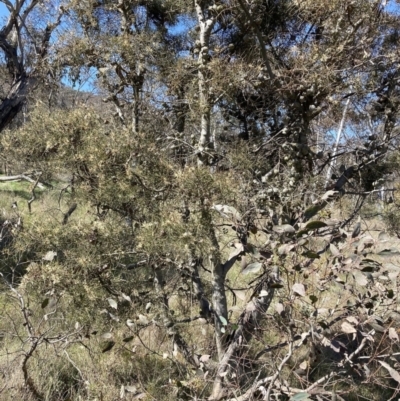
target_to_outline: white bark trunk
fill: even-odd
[[[200,35],[199,39],[200,43],[200,49],[198,59],[199,100],[200,106],[200,136],[198,146],[198,164],[201,165],[208,164],[210,153],[213,147],[211,135],[211,115],[212,103],[210,100],[210,75],[207,68],[210,56],[209,53],[210,38],[212,29],[215,24],[215,18],[209,13],[207,17],[205,15],[205,7],[200,1],[196,0],[195,5],[197,15],[200,29]]]

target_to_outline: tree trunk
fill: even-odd
[[[198,164],[200,165],[209,164],[210,155],[210,151],[214,147],[211,138],[211,112],[212,104],[210,100],[210,74],[206,67],[210,58],[209,51],[210,37],[212,29],[215,24],[216,18],[210,15],[205,16],[205,6],[199,1],[195,1],[195,5],[200,29],[200,35],[199,39],[200,43],[200,49],[198,59],[199,100],[200,106],[200,117],[201,121],[200,126],[200,135],[198,147]]]
[[[24,73],[12,86],[7,96],[0,105],[0,133],[7,127],[20,111],[26,99],[28,91],[30,84],[30,78]]]

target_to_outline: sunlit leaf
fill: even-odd
[[[143,325],[145,325],[149,324],[149,322],[146,316],[145,316],[141,314],[139,314],[138,317],[139,323]]]
[[[110,306],[111,307],[115,309],[119,308],[118,307],[118,304],[117,303],[114,299],[110,298],[107,298],[107,300]]]
[[[121,293],[121,296],[127,301],[131,303],[132,303],[132,301],[130,297],[130,296],[127,295],[123,293]]]
[[[235,243],[233,244],[234,250],[229,254],[228,259],[229,260],[237,256],[243,252],[244,250],[244,245],[241,243]]]
[[[332,197],[338,193],[338,191],[329,190],[320,198],[323,200],[327,200]]]
[[[282,314],[284,310],[284,305],[282,303],[278,303],[275,305],[275,309],[278,314]]]
[[[350,324],[351,323],[344,321],[341,325],[342,332],[349,334],[356,333],[357,331],[354,326]]]
[[[368,284],[368,280],[366,276],[361,272],[357,270],[356,270],[352,273],[358,285],[362,286],[366,286]]]
[[[278,225],[273,227],[273,231],[279,233],[279,234],[288,233],[295,233],[295,231],[294,227],[288,224],[284,224],[282,225]]]
[[[289,253],[289,252],[295,248],[295,245],[293,244],[282,244],[278,249],[278,254],[281,255],[285,255]]]
[[[390,365],[383,361],[378,360],[378,361],[389,373],[392,378],[399,383],[400,383],[400,374],[393,368]]]
[[[203,355],[202,355],[199,360],[201,361],[199,362],[207,363],[209,360],[211,356],[207,354]]]
[[[227,326],[228,323],[225,317],[221,316],[217,316],[219,317],[219,319],[224,326]]]
[[[299,283],[295,283],[292,288],[293,292],[300,296],[305,296],[305,286],[303,284]]]
[[[378,236],[378,240],[382,241],[386,241],[391,239],[389,233],[388,235],[385,231],[381,231],[383,232],[380,232]]]
[[[212,208],[213,209],[220,213],[223,217],[228,218],[232,218],[237,221],[239,221],[241,220],[241,216],[240,214],[234,207],[226,205],[213,205]]]
[[[294,395],[290,398],[290,401],[311,401],[307,392],[302,392]]]
[[[391,327],[390,327],[388,332],[389,338],[397,342],[399,341],[399,337],[395,328]]]
[[[262,263],[258,262],[255,262],[248,265],[247,266],[242,272],[242,274],[246,275],[251,273],[255,273],[259,272],[262,266]]]
[[[337,247],[333,244],[331,242],[330,246],[330,250],[332,254],[332,256],[337,257],[341,256],[340,255],[340,252]]]
[[[51,262],[51,260],[52,262],[57,255],[57,253],[58,252],[50,251],[45,254],[45,255],[42,259],[42,260]]]

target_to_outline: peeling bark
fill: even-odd
[[[209,50],[211,32],[217,19],[209,13],[206,17],[205,6],[201,1],[196,0],[195,3],[196,12],[199,24],[200,30],[199,40],[200,44],[200,49],[198,59],[199,100],[200,104],[200,136],[198,146],[198,165],[205,165],[209,164],[210,155],[209,151],[213,149],[213,145],[211,135],[211,115],[212,103],[210,97],[210,73],[207,69],[210,57]]]

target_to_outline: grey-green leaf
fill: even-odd
[[[242,272],[242,274],[246,275],[251,273],[255,273],[259,272],[262,266],[262,263],[258,262],[254,262],[246,266],[246,267]]]
[[[399,383],[400,383],[400,374],[393,368],[388,364],[387,363],[382,361],[378,361],[389,373],[391,377]]]
[[[107,298],[107,300],[110,306],[111,307],[115,309],[117,309],[118,306],[116,301],[115,300],[111,298]]]
[[[294,233],[295,231],[294,227],[288,224],[284,224],[282,225],[278,225],[273,227],[273,231],[274,231],[280,234],[287,233]]]
[[[308,223],[305,228],[309,229],[307,230],[312,230],[322,228],[327,226],[328,225],[324,222],[320,221],[312,221]]]
[[[310,401],[309,394],[306,392],[301,392],[303,393],[298,393],[294,395],[290,398],[290,401]]]
[[[113,341],[108,341],[110,342],[105,343],[104,347],[102,349],[102,353],[108,352],[109,351],[115,346],[115,342]]]

